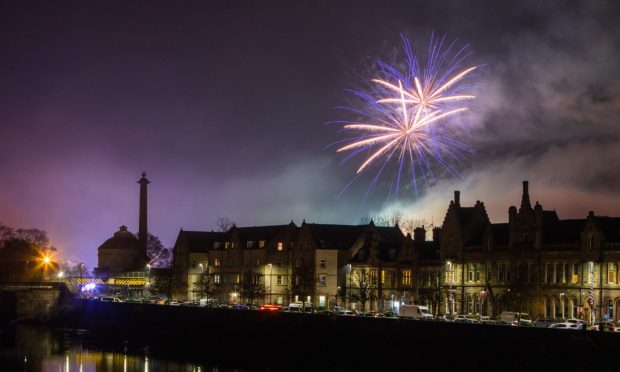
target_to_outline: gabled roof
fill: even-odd
[[[233,227],[230,232],[236,231],[238,239],[241,241],[256,241],[260,240],[269,241],[274,239],[280,234],[290,227],[297,227],[293,224],[286,225],[261,226],[249,227]]]
[[[543,215],[543,245],[550,244],[555,244],[578,243],[580,239],[581,232],[583,231],[586,220],[584,219],[562,220],[557,219],[557,216],[554,211],[553,214]]]
[[[177,244],[182,238],[186,249],[191,252],[207,252],[213,248],[213,243],[229,240],[230,236],[229,232],[214,232],[192,231],[187,231],[181,230],[177,239]]]
[[[368,229],[369,225],[335,225],[307,223],[303,225],[307,227],[318,249],[331,249],[346,250],[350,249],[362,234]]]
[[[598,227],[602,232],[604,236],[606,241],[611,242],[615,242],[620,241],[620,217],[595,217],[595,221]]]
[[[509,230],[509,223],[498,223],[491,225],[491,229],[493,236],[493,245],[504,246],[508,244]]]

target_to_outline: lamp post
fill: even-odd
[[[348,283],[348,287],[345,299],[345,308],[349,308],[349,300],[351,296],[351,274],[352,268],[351,264],[347,264],[346,269],[349,275]]]
[[[448,273],[448,282],[449,286],[448,293],[448,298],[449,314],[452,315],[453,313],[453,303],[452,282],[452,262],[447,260],[446,264]]]
[[[480,315],[486,315],[486,308],[485,304],[486,296],[486,292],[485,290],[481,290],[480,293]]]
[[[272,266],[274,266],[270,263],[268,264],[269,268],[269,303],[272,304]]]
[[[150,290],[150,275],[151,265],[150,263],[146,265],[147,269],[147,279],[146,284],[147,290],[151,291]]]

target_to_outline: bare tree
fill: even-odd
[[[254,304],[256,299],[257,300],[264,297],[267,291],[266,290],[263,278],[263,274],[254,273],[250,271],[248,271],[243,274],[240,289],[242,297],[246,299],[249,303]]]
[[[170,267],[172,262],[172,256],[171,249],[165,248],[158,237],[153,235],[149,233],[147,236],[147,249],[148,263],[153,267],[159,268]]]
[[[376,278],[371,277],[369,269],[354,269],[351,278],[349,298],[350,302],[359,302],[362,307],[362,311],[365,311],[366,303],[377,298],[377,287]]]
[[[218,231],[222,232],[226,232],[227,231],[235,225],[235,222],[230,219],[229,217],[225,216],[224,217],[220,216],[221,217],[217,217],[215,224]]]
[[[222,287],[217,283],[215,283],[212,275],[203,272],[198,279],[194,284],[194,292],[201,298],[208,300],[213,298],[222,292]]]
[[[308,296],[314,295],[315,277],[313,261],[306,257],[301,255],[295,258],[291,276],[285,290],[289,297],[290,298],[294,298],[294,296],[298,296],[305,308]]]

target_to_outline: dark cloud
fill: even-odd
[[[532,197],[565,217],[582,217],[589,209],[615,215],[619,209],[617,160],[619,156],[620,32],[616,20],[620,14],[616,1],[431,1],[337,1],[319,4],[311,2],[182,2],[97,2],[61,1],[48,4],[16,3],[0,5],[0,195],[0,220],[12,226],[32,226],[48,230],[54,244],[63,247],[68,257],[86,260],[95,267],[96,247],[124,223],[136,231],[139,173],[145,169],[153,182],[150,186],[150,230],[171,246],[179,229],[213,229],[216,217],[226,215],[243,225],[311,221],[355,224],[363,216],[399,208],[424,219],[440,222],[453,189],[462,189],[464,202],[484,200],[494,218],[505,219],[508,205],[518,203],[521,179],[531,180]],[[339,166],[340,156],[322,148],[339,138],[337,126],[323,125],[344,115],[333,107],[352,102],[344,89],[364,87],[376,71],[376,59],[396,62],[400,55],[400,33],[405,33],[417,48],[424,48],[433,32],[469,45],[475,53],[469,61],[480,66],[475,101],[465,132],[458,134],[476,151],[462,169],[463,181],[442,178],[416,202],[387,203],[382,183],[363,200],[372,175],[361,176],[343,196],[337,197],[355,172],[355,161]]]

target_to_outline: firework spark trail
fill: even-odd
[[[379,162],[378,169],[366,193],[366,198],[370,190],[374,188],[387,165],[395,158],[398,163],[388,196],[394,191],[398,196],[402,175],[405,170],[410,171],[415,194],[418,195],[420,176],[427,185],[436,177],[432,167],[435,163],[454,177],[461,177],[453,163],[463,161],[464,152],[472,152],[468,146],[451,137],[452,132],[449,127],[451,118],[468,110],[463,104],[467,101],[474,99],[474,95],[466,94],[467,84],[463,84],[464,80],[470,77],[477,67],[463,67],[462,63],[470,54],[465,47],[453,53],[455,41],[443,50],[445,36],[441,38],[431,38],[428,57],[424,66],[416,58],[407,39],[403,36],[403,45],[408,69],[404,73],[384,62],[379,62],[379,67],[384,77],[371,80],[375,88],[368,92],[350,91],[366,103],[361,109],[345,108],[350,111],[367,119],[359,122],[339,122],[345,132],[356,133],[353,137],[331,144],[340,146],[336,152],[350,152],[343,162],[364,152],[369,154],[358,168],[354,180],[365,170]]]

